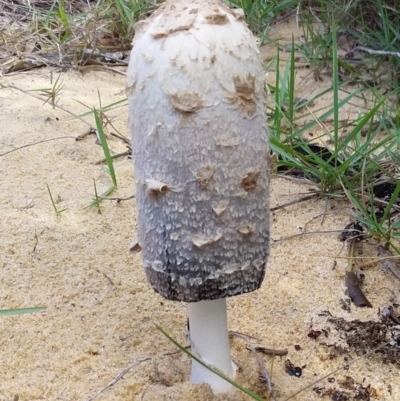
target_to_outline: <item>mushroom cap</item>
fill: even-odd
[[[150,285],[166,299],[190,302],[223,298],[253,291],[259,288],[264,277],[269,248],[269,216],[268,191],[269,187],[268,140],[264,93],[264,76],[257,42],[243,21],[242,10],[233,10],[217,0],[175,0],[165,2],[151,17],[139,24],[133,44],[127,76],[127,85],[136,187],[138,238],[145,272]]]

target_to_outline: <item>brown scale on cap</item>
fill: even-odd
[[[201,187],[201,188],[205,189],[209,189],[209,184],[211,180],[215,170],[215,167],[210,165],[206,165],[201,167],[196,171],[195,176],[197,181]]]
[[[244,177],[242,178],[241,183],[241,187],[247,191],[249,191],[256,188],[257,186],[257,181],[261,173],[260,171],[251,171],[247,173],[246,173]]]
[[[203,107],[202,102],[201,96],[199,94],[192,92],[186,93],[175,93],[169,95],[171,102],[174,108],[178,111],[184,113],[193,113],[199,110]]]

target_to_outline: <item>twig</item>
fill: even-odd
[[[400,268],[396,266],[396,263],[392,263],[389,259],[399,260],[397,259],[400,258],[393,255],[392,255],[390,251],[384,248],[383,246],[379,245],[377,248],[377,253],[378,257],[380,257],[384,256],[384,258],[380,258],[379,261],[383,266],[389,270],[399,279],[400,279]]]
[[[319,117],[317,117],[314,113],[309,107],[310,106],[306,105],[307,110],[311,115],[314,119],[325,134],[327,135],[331,132],[330,131],[325,124],[321,121]]]
[[[306,196],[297,200],[289,202],[285,204],[279,205],[270,209],[271,212],[287,207],[292,205],[306,201],[314,198],[320,195],[319,193],[314,193],[314,194]]]
[[[105,55],[104,55],[106,59],[109,59],[115,62],[114,66],[128,66],[129,64],[129,62],[110,56],[112,55],[107,54]]]
[[[242,339],[243,340],[247,343],[255,357],[260,367],[263,376],[267,384],[270,394],[271,397],[275,400],[276,400],[276,398],[274,394],[274,391],[271,379],[265,366],[265,365],[260,357],[257,352],[254,346],[247,336],[239,333],[237,332],[231,332],[232,335]]]
[[[102,274],[108,281],[111,285],[114,285],[114,283],[112,279],[106,274],[102,271],[98,269],[96,269],[97,272]]]
[[[93,129],[95,128],[89,127],[89,129],[83,133],[79,135],[76,137],[76,141],[80,141],[84,139],[86,137],[92,134],[96,134],[95,130]]]
[[[303,232],[307,232],[307,228],[309,224],[320,217],[325,215],[325,216],[329,214],[329,215],[333,214],[337,214],[339,210],[344,210],[348,209],[347,205],[346,207],[339,208],[335,208],[335,210],[331,212],[327,212],[321,213],[315,216],[305,223],[304,227]]]
[[[253,340],[258,340],[260,339],[254,336],[252,336],[248,334],[243,334],[236,331],[229,331],[228,333],[229,337],[233,337],[237,335],[237,334],[241,335],[245,335],[248,338],[255,339]]]
[[[291,236],[279,239],[280,240],[273,240],[273,244],[296,238],[297,237],[315,234],[326,234],[347,232],[354,232],[354,228],[353,230],[337,230],[321,231],[305,232],[297,234],[295,234]]]
[[[123,152],[112,155],[111,158],[113,160],[117,158],[125,156],[128,156],[132,153],[129,150],[124,152]],[[93,164],[98,165],[102,164],[106,162],[106,159],[104,158],[100,160],[95,162],[95,163]]]
[[[266,355],[275,356],[285,356],[288,354],[288,350],[286,349],[280,349],[282,350],[276,349],[272,349],[264,347],[255,347],[255,350]]]
[[[304,178],[299,178],[283,173],[277,172],[279,173],[275,175],[280,178],[281,178],[297,183],[304,185],[307,185],[312,187],[315,188],[317,187],[317,184],[303,177]]]
[[[390,202],[377,198],[373,198],[373,203],[375,204],[373,205],[386,207],[389,203]],[[392,204],[392,209],[398,212],[399,210],[400,212],[400,206],[397,206],[396,204]],[[361,199],[361,200],[363,203],[365,199],[369,200],[370,198],[364,195]],[[392,213],[394,213],[393,211]]]
[[[149,388],[150,387],[154,384],[152,383],[148,384],[148,385],[143,392],[141,397],[141,401],[145,400],[144,399],[144,397],[146,393]]]
[[[322,215],[321,226],[324,224],[325,218],[328,212],[327,213],[328,208],[329,198],[326,198],[325,205],[325,209],[323,214]]]
[[[357,245],[358,237],[356,236],[352,236],[354,237],[350,237],[348,241],[348,257],[347,272],[353,272],[354,266],[354,261],[355,253]]]
[[[176,354],[180,352],[180,350],[172,350],[174,351],[169,351],[162,354],[153,356],[140,358],[125,368],[113,379],[104,387],[88,398],[86,401],[92,401],[100,395],[106,390],[111,387],[124,377],[132,368],[136,366],[141,364],[141,363],[149,361],[155,358],[160,357],[168,356]]]
[[[370,49],[365,47],[360,46],[356,46],[354,50],[358,50],[369,53],[369,54],[380,55],[388,55],[395,56],[400,58],[400,52],[389,51],[379,50]]]
[[[0,153],[0,157],[28,147],[44,143],[61,139],[75,139],[76,141],[76,137],[74,136],[61,136],[63,137],[52,138],[40,141],[27,144],[24,145],[5,152],[4,153]]]
[[[38,235],[36,231],[36,228],[35,230],[35,234],[34,236],[35,240],[35,244],[33,248],[32,252],[33,254],[36,250],[38,245]]]
[[[96,71],[111,73],[114,73],[119,75],[126,76],[126,73],[103,65],[85,65],[87,66],[78,67],[77,70],[82,73],[83,76],[89,72]]]
[[[104,197],[101,199],[106,200],[117,201],[117,203],[122,202],[120,201],[125,201],[130,200],[135,198],[135,195],[131,195],[131,196],[124,198],[107,197]]]
[[[152,357],[146,357],[144,358],[140,358],[124,369],[113,379],[104,387],[88,398],[86,401],[92,401],[100,395],[106,390],[111,387],[124,377],[126,373],[127,373],[134,367],[142,363],[150,360],[154,358]]]
[[[110,132],[110,135],[115,137],[121,140],[125,143],[130,146],[131,144],[130,140],[124,136],[118,133]]]

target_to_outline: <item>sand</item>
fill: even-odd
[[[96,207],[87,207],[94,197],[94,179],[99,194],[111,187],[111,181],[103,166],[96,163],[104,156],[93,134],[78,141],[74,139],[88,130],[88,125],[44,101],[37,90],[50,87],[59,74],[56,70],[38,69],[0,78],[0,84],[5,85],[0,92],[0,160],[2,172],[0,198],[0,309],[45,305],[46,310],[40,313],[0,318],[0,400],[6,400],[87,401],[126,368],[132,366],[125,376],[97,397],[98,401],[146,400],[151,401],[239,400],[250,399],[240,393],[215,397],[206,385],[192,386],[189,382],[190,360],[176,349],[154,326],[159,325],[182,344],[186,344],[186,305],[164,300],[148,286],[141,266],[140,255],[131,255],[128,249],[136,230],[134,199],[101,202],[101,215]],[[344,281],[346,262],[346,251],[336,232],[283,239],[305,231],[341,230],[350,220],[350,206],[347,202],[318,199],[281,209],[273,213],[271,254],[265,280],[259,292],[228,299],[229,329],[256,337],[255,343],[269,348],[288,349],[288,355],[281,357],[261,356],[271,374],[277,398],[280,401],[357,356],[350,348],[340,353],[321,343],[340,343],[340,333],[333,328],[325,311],[338,318],[368,320],[377,320],[379,310],[393,303],[393,295],[382,288],[391,289],[398,304],[400,283],[378,264],[371,264],[365,271],[366,279],[364,291],[374,307],[344,309],[341,301],[346,299]],[[355,392],[339,382],[348,376],[365,387],[369,384],[378,400],[400,400],[399,369],[391,364],[383,364],[377,355],[354,362],[349,368],[330,375],[331,381],[325,380],[295,396],[293,400],[335,399],[332,391],[320,396],[313,387],[346,391],[354,400]],[[63,89],[57,100],[59,106],[77,115],[81,115],[99,106],[98,90],[103,106],[124,99],[124,76],[95,71],[84,75],[76,71],[61,72]],[[231,339],[233,361],[239,366],[238,381],[268,399],[268,392],[264,383],[260,382],[257,362],[242,340]],[[272,180],[271,206],[276,206],[299,198],[300,194],[308,193],[310,186],[274,176]],[[134,193],[133,163],[125,156],[114,161],[119,188],[110,196],[126,199]],[[127,107],[123,105],[106,112],[115,128],[108,126],[107,132],[118,130],[128,138]],[[285,371],[285,359],[303,368],[301,377],[289,376]],[[109,145],[113,152],[123,152],[127,146],[120,140],[108,134]],[[316,339],[307,336],[311,329],[329,330]],[[52,206],[47,185],[59,210],[65,210],[57,214]],[[89,115],[83,119],[93,126],[93,117]],[[36,91],[27,93],[14,89],[13,85],[26,91]]]

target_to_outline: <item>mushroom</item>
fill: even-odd
[[[188,303],[192,352],[228,377],[235,377],[235,370],[230,354],[227,324],[227,298],[257,290],[263,281],[269,249],[269,193],[268,138],[264,97],[264,80],[261,59],[256,40],[243,21],[243,12],[229,7],[218,0],[167,0],[147,19],[137,25],[127,76],[127,86],[136,186],[138,233],[137,249],[141,249],[143,265],[149,285],[165,298]],[[191,378],[192,383],[207,382],[216,393],[230,391],[231,385],[193,360]]]

